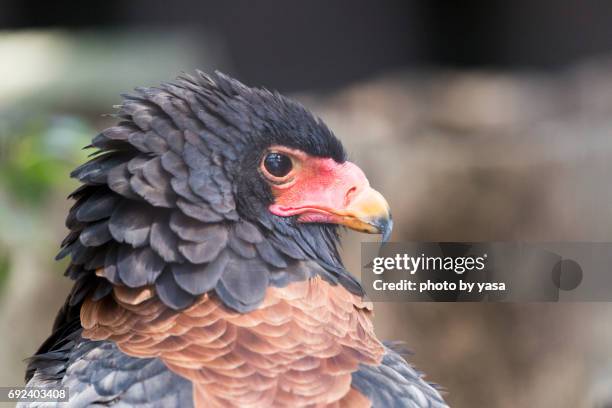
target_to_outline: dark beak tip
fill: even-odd
[[[385,218],[381,218],[376,221],[376,225],[382,235],[382,242],[388,242],[391,236],[393,228],[393,220],[391,216],[391,214],[389,214],[389,216]]]
[[[390,220],[389,221],[387,224],[387,228],[383,229],[382,240],[382,242],[388,242],[391,236],[393,226],[393,222],[394,221]]]

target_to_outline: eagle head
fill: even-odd
[[[165,304],[176,310],[189,306],[197,296],[213,291],[228,306],[240,312],[252,310],[262,301],[266,288],[319,276],[333,284],[341,284],[354,293],[362,293],[361,285],[344,269],[337,250],[337,225],[369,233],[382,233],[385,240],[389,237],[392,225],[389,207],[381,194],[371,188],[364,173],[347,159],[342,145],[325,124],[296,102],[264,89],[250,88],[221,73],[210,75],[198,72],[154,88],[137,88],[135,93],[125,96],[117,114],[118,123],[93,138],[91,147],[97,148],[94,158],[71,173],[83,184],[72,196],[77,200],[66,221],[70,232],[58,257],[70,254],[72,259],[67,274],[80,283],[70,299],[76,305],[90,292],[95,299],[109,295],[113,284],[133,288],[150,287]]]

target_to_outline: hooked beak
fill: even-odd
[[[330,210],[334,215],[338,217],[336,223],[358,231],[376,234],[382,234],[382,241],[385,242],[390,238],[393,226],[392,218],[389,206],[385,199],[379,192],[368,186],[356,195],[345,209]]]
[[[340,164],[327,162],[319,164],[318,169],[327,164],[326,171],[319,171],[313,172],[311,177],[304,175],[290,188],[282,189],[273,187],[277,201],[269,207],[270,211],[279,216],[297,216],[298,221],[304,223],[331,223],[345,226],[351,229],[366,233],[381,234],[383,241],[387,241],[390,237],[393,225],[392,219],[388,203],[379,192],[370,187],[369,182],[359,167],[350,162]]]

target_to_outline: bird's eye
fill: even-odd
[[[270,152],[265,158],[263,164],[266,171],[275,177],[283,177],[287,175],[291,171],[293,167],[292,160],[286,155],[280,153],[274,152]]]

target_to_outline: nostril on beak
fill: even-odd
[[[354,186],[350,188],[345,195],[344,205],[347,206],[351,201],[353,197],[356,193],[357,192],[357,188],[358,187]]]

